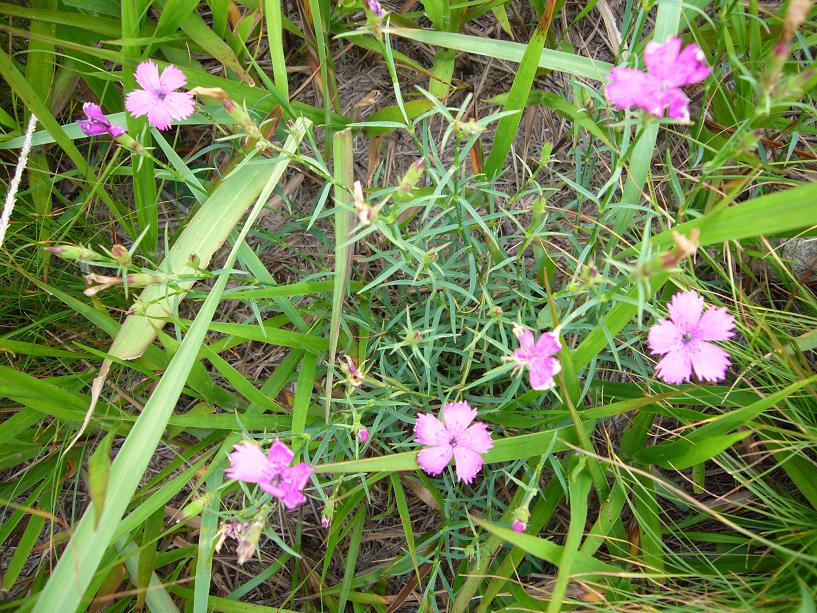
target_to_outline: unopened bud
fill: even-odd
[[[106,258],[89,248],[77,245],[56,245],[44,248],[49,252],[63,259],[90,262],[103,260]]]
[[[425,168],[425,158],[418,158],[409,168],[402,178],[398,187],[399,192],[406,195],[414,189],[422,178]]]
[[[358,431],[357,436],[358,440],[362,443],[367,443],[370,439],[370,435],[368,431],[365,427],[361,427]]]
[[[512,529],[516,532],[520,533],[525,532],[530,516],[529,510],[527,504],[523,504],[515,509],[513,514]]]
[[[213,493],[207,493],[195,499],[182,508],[175,517],[175,521],[178,523],[183,521],[187,521],[201,514],[206,505],[209,504],[213,497]]]

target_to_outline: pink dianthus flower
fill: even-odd
[[[193,97],[188,91],[175,91],[186,85],[187,80],[183,72],[173,65],[169,65],[159,74],[158,66],[149,60],[139,64],[135,72],[135,79],[142,88],[127,93],[125,104],[127,110],[136,117],[147,116],[150,125],[160,130],[164,130],[170,127],[172,121],[187,118],[193,113],[195,104]]]
[[[107,133],[116,138],[125,134],[127,130],[117,125],[110,122],[104,114],[100,106],[94,103],[88,102],[83,104],[83,112],[85,113],[86,119],[78,121],[80,128],[85,135],[90,136],[105,134]]]
[[[415,426],[416,440],[427,447],[419,452],[417,460],[421,468],[430,475],[440,475],[452,458],[455,458],[455,471],[458,479],[470,484],[483,465],[482,455],[494,446],[486,424],[478,422],[472,424],[478,412],[471,408],[467,402],[445,403],[442,412],[443,421],[431,414],[418,414]]]
[[[679,384],[690,380],[693,371],[699,380],[713,382],[723,380],[730,363],[730,354],[711,342],[727,340],[733,336],[734,317],[721,307],[713,307],[704,311],[704,299],[694,290],[675,293],[668,307],[670,318],[661,320],[652,327],[647,335],[650,353],[664,356],[656,367],[658,377],[668,384]]]
[[[536,341],[532,330],[519,326],[514,326],[514,332],[520,343],[520,347],[513,352],[512,360],[518,365],[529,369],[529,379],[531,387],[536,390],[547,390],[555,385],[554,377],[562,370],[559,360],[554,356],[562,349],[557,335],[550,332],[543,332]]]
[[[233,451],[229,456],[231,465],[226,471],[226,475],[230,478],[257,484],[266,492],[282,501],[287,508],[293,509],[306,501],[302,491],[314,471],[314,467],[302,462],[293,466],[289,466],[294,456],[293,452],[283,443],[276,439],[266,455],[257,445],[247,442],[235,445]]]
[[[712,71],[706,62],[706,58],[702,50],[695,44],[690,44],[681,51],[682,39],[675,37],[662,44],[651,41],[646,46],[644,53],[644,61],[648,72],[622,67],[614,67],[609,74],[609,82],[605,89],[605,96],[612,105],[620,109],[638,107],[657,117],[663,117],[666,109],[670,118],[689,121],[688,98],[680,88],[706,80]]]

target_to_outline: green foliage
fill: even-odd
[[[817,303],[811,273],[798,261],[817,227],[815,171],[814,8],[793,1],[774,14],[756,2],[587,3],[578,12],[568,3],[429,0],[379,19],[357,1],[285,1],[2,2],[0,138],[5,193],[31,112],[40,125],[0,256],[3,331],[0,335],[0,522],[3,610],[314,611],[664,610],[815,610],[816,428]],[[659,382],[644,337],[675,292],[689,287],[734,314],[737,324],[727,382],[673,386]],[[602,91],[612,64],[640,65],[645,44],[677,35],[702,47],[715,72],[703,85],[686,89],[693,101],[690,126],[609,109]],[[252,139],[225,111],[200,101],[195,114],[164,133],[121,111],[137,63],[148,58],[183,69],[190,87],[221,87],[261,130]],[[479,410],[495,441],[474,484],[458,482],[452,466],[435,478],[420,470],[412,429],[417,415],[463,399]],[[267,446],[277,437],[315,468],[305,505],[291,512],[251,484],[226,479],[227,453],[243,439]],[[536,392],[511,361],[514,325],[559,332],[561,371],[552,390]],[[87,139],[75,122],[84,99],[95,100],[142,148],[125,148],[103,136]],[[385,101],[354,88],[349,66],[382,71]],[[616,61],[601,61],[581,34],[605,32]],[[666,263],[681,235],[698,243],[697,255]],[[246,523],[245,542],[219,541],[228,522]],[[536,112],[545,117],[549,142],[527,139]],[[524,534],[510,529],[518,516],[528,517]],[[248,562],[235,564],[237,543]]]

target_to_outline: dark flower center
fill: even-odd
[[[690,342],[693,338],[692,334],[689,332],[685,332],[682,336],[682,341],[686,343]]]

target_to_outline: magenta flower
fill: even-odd
[[[78,122],[83,133],[88,136],[93,136],[107,133],[116,138],[125,134],[127,130],[115,124],[113,124],[107,119],[99,105],[89,102],[83,103],[83,110],[87,118]]]
[[[382,18],[385,14],[379,0],[364,0],[365,6],[378,18]]]
[[[164,130],[170,127],[172,120],[186,119],[194,112],[194,98],[189,92],[180,92],[176,90],[186,85],[186,77],[176,66],[169,65],[159,74],[158,66],[149,60],[139,64],[135,72],[136,80],[142,88],[127,93],[125,104],[127,110],[136,117],[147,116],[150,125],[160,130]]]
[[[418,452],[417,461],[421,468],[430,475],[440,475],[453,456],[456,464],[456,474],[458,479],[470,484],[483,465],[482,455],[494,446],[485,423],[472,423],[477,414],[477,410],[471,408],[467,402],[445,403],[442,412],[444,423],[431,414],[418,414],[415,429],[417,442],[428,447]]]
[[[366,428],[364,426],[358,430],[357,435],[358,440],[362,443],[367,443],[370,439],[370,434]]]
[[[524,533],[527,527],[526,523],[518,519],[514,519],[512,523],[512,530],[518,533]]]
[[[648,42],[644,52],[644,61],[647,67],[647,72],[621,67],[614,67],[609,74],[610,80],[605,90],[606,99],[615,107],[622,109],[633,107],[638,107],[657,117],[663,117],[666,109],[670,118],[689,121],[688,98],[680,88],[697,83],[706,79],[712,72],[706,61],[703,51],[695,44],[690,44],[681,51],[682,39],[675,37],[663,44]]]
[[[226,475],[230,478],[257,484],[267,493],[282,501],[287,508],[293,509],[306,501],[302,491],[314,471],[313,467],[302,462],[294,466],[288,466],[294,457],[293,452],[283,443],[276,439],[266,455],[257,445],[247,442],[235,445],[233,451],[229,456],[231,465],[226,471]]]
[[[519,366],[528,368],[531,387],[536,390],[547,390],[555,385],[554,377],[562,370],[559,360],[553,356],[559,352],[561,348],[557,335],[550,332],[542,333],[536,341],[534,341],[534,333],[529,329],[519,326],[514,326],[514,332],[520,343],[520,347],[513,352],[512,360]]]
[[[690,380],[693,370],[699,380],[713,382],[723,380],[730,363],[729,353],[710,342],[727,340],[733,336],[734,318],[725,308],[713,307],[704,311],[704,299],[694,290],[675,293],[668,307],[670,319],[663,319],[651,327],[648,336],[648,344],[651,354],[665,355],[656,367],[659,378],[670,384],[679,384]]]

